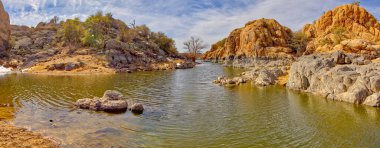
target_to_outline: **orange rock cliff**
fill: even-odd
[[[301,55],[306,54],[321,53],[339,50],[351,53],[356,53],[373,58],[380,56],[380,25],[376,18],[362,7],[354,4],[346,4],[335,8],[326,12],[317,20],[312,24],[306,24],[299,33],[305,41],[303,48],[298,51]],[[295,33],[288,28],[283,26],[273,19],[260,19],[249,22],[244,27],[233,30],[228,37],[212,45],[211,49],[204,54],[202,58],[206,60],[223,60],[244,57],[266,57],[273,58],[294,57],[297,51],[291,46],[293,37]]]
[[[223,59],[237,57],[263,57],[276,58],[293,56],[295,52],[288,45],[292,35],[292,33],[290,29],[279,24],[276,20],[272,19],[266,19],[262,18],[264,19],[255,20],[248,23],[242,28],[236,29],[230,33],[230,34],[227,38],[220,41],[212,46],[210,51],[206,52],[202,58],[205,59]]]

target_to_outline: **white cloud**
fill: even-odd
[[[205,0],[201,1],[185,0],[157,0],[153,1],[147,0],[107,0],[102,1],[88,0],[3,0],[6,9],[10,12],[11,20],[12,24],[35,25],[41,21],[46,21],[54,16],[58,16],[64,19],[78,17],[82,19],[99,10],[113,13],[115,17],[129,23],[135,18],[138,24],[147,24],[152,30],[164,32],[175,39],[178,49],[183,52],[182,42],[191,36],[202,37],[209,45],[225,37],[235,28],[244,26],[245,23],[254,19],[265,18],[273,18],[279,21],[283,25],[289,27],[294,30],[300,29],[304,24],[309,23],[318,18],[323,12],[343,3],[351,2],[347,0],[328,1],[324,0],[241,0],[237,1],[223,0]],[[379,10],[379,8],[374,8],[370,10]]]

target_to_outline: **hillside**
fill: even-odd
[[[111,13],[105,14],[99,12],[90,16],[83,22],[78,19],[70,19],[59,22],[58,18],[53,18],[49,23],[41,22],[36,27],[32,27],[12,25],[11,32],[10,47],[8,48],[4,66],[15,69],[35,73],[107,73],[124,72],[143,71],[158,70],[180,68],[189,68],[194,66],[194,64],[187,62],[184,57],[179,56],[173,40],[160,32],[152,32],[146,25],[136,26],[129,26],[120,20],[113,18]]]

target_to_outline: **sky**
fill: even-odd
[[[135,20],[137,25],[146,24],[151,30],[163,32],[175,40],[178,50],[183,52],[183,42],[192,36],[199,37],[204,40],[206,44],[210,45],[228,36],[231,31],[236,28],[242,27],[249,21],[262,18],[271,18],[276,19],[279,23],[292,29],[293,31],[301,29],[304,24],[311,23],[317,19],[325,12],[339,5],[352,2],[355,0],[2,0],[6,10],[9,13],[12,24],[34,26],[41,22],[50,20],[53,16],[57,16],[61,19],[73,18],[78,17],[83,20],[90,15],[98,11],[111,12],[115,18],[121,19],[128,24]],[[380,0],[362,0],[360,5],[365,8],[377,18],[380,18]]]

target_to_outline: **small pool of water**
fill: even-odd
[[[150,72],[141,72],[129,74],[78,76],[56,76],[21,74],[0,75],[0,103],[10,103],[15,105],[15,112],[12,121],[18,126],[25,127],[62,141],[62,147],[108,147],[112,146],[135,147],[280,147],[377,147],[380,143],[380,110],[376,108],[361,106],[340,102],[329,101],[319,97],[288,90],[282,87],[255,87],[248,84],[242,86],[227,88],[218,86],[211,83],[218,75],[223,75],[231,76],[239,74],[242,70],[223,67],[217,64],[204,63],[193,69]],[[132,101],[144,103],[146,110],[142,115],[134,115],[129,112],[121,114],[111,114],[77,109],[72,105],[77,99],[100,96],[107,90],[117,90],[121,92]]]

